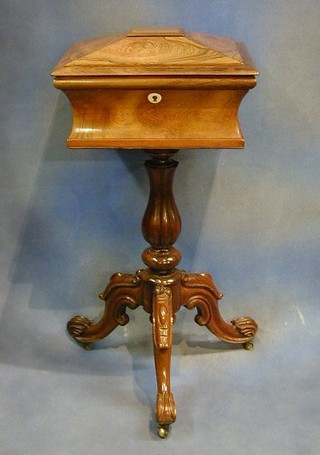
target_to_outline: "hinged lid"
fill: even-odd
[[[227,75],[252,76],[258,74],[244,47],[230,38],[196,33],[188,33],[181,29],[133,29],[127,35],[105,36],[79,42],[70,48],[55,68],[52,75],[57,77],[70,76],[90,76],[163,75]]]

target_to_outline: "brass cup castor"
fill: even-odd
[[[248,341],[243,344],[244,349],[250,351],[254,349],[254,345],[252,341]]]
[[[167,438],[167,437],[169,433],[169,425],[165,424],[159,424],[158,429],[158,436],[163,439]]]

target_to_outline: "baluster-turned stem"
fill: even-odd
[[[179,213],[173,195],[173,179],[175,170],[178,164],[172,157],[176,150],[151,150],[146,152],[153,158],[146,161],[145,166],[149,176],[150,186],[150,194],[149,199],[142,223],[142,229],[143,235],[146,240],[152,246],[144,250],[142,257],[145,264],[150,268],[155,270],[159,273],[165,274],[177,266],[181,258],[181,254],[177,249],[172,246],[177,239],[181,229],[181,222]]]

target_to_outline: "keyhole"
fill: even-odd
[[[150,93],[147,98],[148,98],[149,102],[154,103],[152,104],[156,104],[158,103],[162,100],[162,96],[158,93]]]

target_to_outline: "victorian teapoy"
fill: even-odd
[[[136,309],[140,304],[151,317],[157,385],[157,393],[155,410],[159,437],[167,437],[170,425],[176,420],[176,408],[170,384],[171,350],[175,315],[181,306],[198,311],[194,320],[201,326],[205,326],[220,339],[230,343],[242,344],[249,350],[258,326],[251,317],[237,317],[228,324],[220,314],[218,302],[222,297],[208,273],[189,273],[177,268],[181,258],[180,252],[173,246],[180,233],[181,223],[172,190],[173,176],[178,163],[172,156],[180,149],[244,148],[244,141],[238,121],[239,105],[246,93],[256,85],[257,72],[244,46],[229,38],[186,32],[180,29],[136,29],[124,35],[104,36],[77,43],[68,50],[52,72],[55,87],[63,91],[71,102],[73,117],[72,129],[66,143],[71,148],[110,148],[145,149],[150,157],[145,164],[150,182],[150,195],[142,223],[142,234],[150,246],[142,252],[142,259],[146,267],[131,274],[114,273],[100,297],[105,303],[104,315],[97,323],[83,316],[75,316],[67,324],[69,335],[89,349],[97,341],[107,336],[119,325],[125,325],[130,321],[125,308]]]

